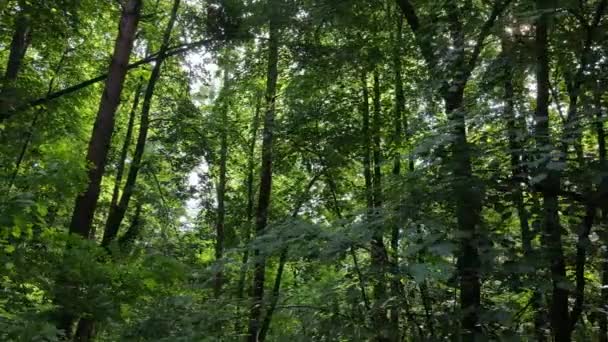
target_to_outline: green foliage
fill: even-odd
[[[0,0],[0,261],[0,341],[60,341],[73,338],[62,320],[93,322],[95,341],[238,341],[247,338],[253,305],[261,305],[260,325],[268,323],[267,341],[427,341],[472,340],[463,327],[472,311],[482,340],[529,341],[556,336],[554,298],[564,289],[572,340],[603,340],[608,302],[607,172],[605,143],[608,10],[604,1],[557,1],[546,11],[530,1],[510,1],[492,17],[498,1],[382,1],[348,0],[182,1],[161,74],[152,97],[149,132],[132,199],[115,240],[106,246],[100,245],[114,196],[123,195],[140,127],[141,102],[135,110],[135,123],[124,161],[121,153],[136,92],[146,88],[155,60],[128,70],[89,238],[68,233],[76,198],[86,187],[89,164],[84,157],[102,95],[103,83],[81,84],[107,72],[123,1],[69,0]],[[173,1],[144,1],[131,63],[157,55]],[[545,15],[550,18],[547,43],[550,103],[547,117],[540,118],[539,48],[535,26]],[[272,187],[268,223],[263,228],[259,205],[262,164],[263,131],[272,132]],[[267,66],[271,28],[278,31],[278,79],[276,96],[267,92],[272,69]],[[25,48],[15,80],[6,77],[11,49],[20,45]],[[472,275],[480,277],[479,307],[465,308],[467,291]],[[254,273],[263,258],[263,303],[253,303]],[[273,107],[275,116],[273,123],[264,119]],[[548,123],[547,135],[542,135],[542,122]],[[75,91],[60,93],[80,84]]]

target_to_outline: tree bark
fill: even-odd
[[[255,158],[254,156],[259,126],[259,120],[261,108],[261,95],[257,97],[254,116],[252,124],[251,135],[248,151],[248,161],[246,182],[247,196],[246,216],[247,220],[245,225],[244,240],[244,249],[241,264],[241,269],[237,289],[237,298],[241,300],[244,298],[245,287],[249,258],[249,244],[251,236],[251,230],[255,198],[254,186]],[[237,320],[235,328],[238,335],[243,331],[239,320]]]
[[[224,70],[224,97],[221,112],[220,145],[219,178],[217,193],[217,200],[218,204],[217,209],[216,234],[215,257],[218,262],[223,258],[225,234],[224,230],[225,220],[225,200],[227,169],[228,148],[227,133],[229,104],[228,106],[229,86],[229,80],[228,71]],[[222,282],[223,282],[221,269],[215,274],[214,287],[214,294],[216,298],[221,294]]]
[[[361,105],[362,121],[363,150],[363,162],[365,186],[365,195],[367,210],[368,211],[367,216],[370,217],[374,207],[372,169],[372,136],[370,126],[369,94],[368,85],[368,78],[367,74],[364,70],[361,75],[362,97],[363,101]]]
[[[512,181],[512,200],[517,212],[520,228],[523,255],[525,262],[530,262],[534,258],[532,245],[533,235],[529,224],[530,214],[524,202],[524,189],[522,184],[527,182],[528,177],[528,173],[524,163],[524,150],[522,145],[521,138],[525,133],[525,118],[517,119],[515,113],[515,94],[513,81],[514,63],[512,53],[513,41],[503,33],[501,40],[502,55],[504,66],[504,89],[505,109],[504,113],[506,122],[508,137],[508,142],[510,153],[510,161],[512,173],[511,177]],[[546,339],[544,331],[546,323],[544,317],[540,301],[541,293],[535,288],[531,300],[531,304],[535,317],[535,335],[538,341],[545,341]]]
[[[440,88],[440,92],[444,100],[446,111],[452,130],[453,141],[451,145],[453,174],[452,188],[454,192],[460,249],[458,257],[458,274],[460,281],[461,338],[468,341],[483,333],[478,323],[478,314],[481,304],[480,260],[477,245],[477,226],[481,220],[481,206],[482,196],[479,185],[473,176],[471,164],[470,148],[467,141],[465,115],[463,105],[465,87],[477,63],[487,37],[490,33],[497,19],[509,5],[510,0],[497,0],[493,5],[488,17],[481,26],[471,53],[465,54],[465,37],[458,7],[451,3],[446,6],[447,18],[451,41],[454,47],[454,58],[446,61],[451,78],[445,78]],[[415,7],[407,0],[396,0],[413,32],[422,55],[431,74],[440,76],[437,61],[439,57],[433,46],[432,35],[428,34],[420,23]]]
[[[538,184],[543,200],[543,218],[544,234],[543,243],[547,258],[550,263],[550,269],[552,284],[552,295],[550,307],[550,319],[553,335],[556,341],[562,342],[570,340],[568,302],[568,293],[563,284],[566,280],[566,273],[559,213],[559,201],[558,197],[560,186],[560,176],[555,170],[551,170],[547,166],[550,161],[553,150],[553,145],[550,138],[550,120],[548,111],[549,97],[549,62],[548,39],[548,27],[550,4],[545,0],[536,0],[537,9],[540,13],[536,23],[536,38],[535,42],[536,58],[536,74],[537,86],[535,120],[536,130],[535,134],[537,148],[544,162],[538,169],[538,175],[545,178]]]
[[[395,182],[398,180],[401,172],[401,148],[403,145],[404,131],[403,118],[405,103],[402,74],[401,47],[403,43],[403,18],[401,14],[397,12],[396,17],[396,27],[393,51],[393,59],[395,90],[395,103],[393,117],[393,124],[394,134],[393,139],[394,157],[392,174]],[[399,198],[395,213],[395,222],[393,222],[391,229],[391,250],[393,257],[393,265],[391,284],[391,294],[393,298],[398,299],[403,296],[403,292],[398,269],[399,261],[399,246],[402,204]],[[396,300],[391,306],[390,315],[392,338],[395,342],[400,340],[399,327],[399,323],[400,319],[399,315],[400,301]],[[409,166],[414,166],[411,162]]]
[[[600,256],[601,258],[601,286],[599,316],[599,342],[608,342],[608,232],[604,231],[600,236],[604,249]],[[604,176],[608,168],[606,157],[607,155],[604,124],[605,118],[602,109],[601,91],[603,88],[600,81],[595,93],[596,113],[596,121],[595,125],[599,160],[600,165],[599,170],[603,174],[598,191],[601,197],[608,192],[608,177]],[[601,225],[608,225],[608,205],[604,202],[600,205],[601,213]]]
[[[281,251],[279,259],[279,264],[277,270],[269,304],[262,322],[259,335],[259,342],[265,341],[268,333],[274,312],[277,306],[280,293],[280,289],[282,280],[282,277],[287,260],[288,252],[288,247],[284,247]],[[296,205],[290,217],[294,220],[298,215],[300,209],[305,202],[310,192],[310,190],[320,175],[316,174],[309,182],[305,189],[303,194]]]
[[[13,97],[11,93],[14,87],[14,83],[17,79],[26,53],[31,41],[31,25],[28,13],[29,6],[25,5],[20,2],[19,6],[21,9],[15,20],[14,31],[11,42],[9,55],[3,81],[0,88],[0,123],[4,121],[9,117],[5,114],[12,108]]]
[[[126,232],[118,239],[119,244],[121,251],[126,254],[130,253],[133,244],[140,234],[142,223],[141,215],[142,211],[142,203],[138,201],[134,215],[130,225]]]
[[[128,153],[129,147],[131,143],[134,124],[136,114],[138,106],[139,106],[140,96],[142,88],[142,84],[139,84],[135,92],[132,107],[130,111],[127,126],[127,131],[126,131],[122,147],[120,152],[112,196],[110,204],[110,209],[116,206],[118,201],[126,160]]]
[[[510,161],[512,173],[512,199],[517,211],[520,227],[523,253],[525,257],[529,257],[532,250],[532,237],[529,222],[529,214],[524,202],[522,183],[526,182],[527,175],[523,161],[523,150],[521,142],[525,127],[518,125],[518,120],[515,115],[515,98],[513,80],[513,72],[512,43],[509,38],[503,35],[501,40],[502,50],[502,55],[504,66],[504,79],[505,119],[507,128],[509,151],[510,149]]]
[[[88,182],[86,191],[77,197],[69,229],[70,233],[79,235],[84,238],[90,238],[91,226],[99,195],[101,181],[104,171],[114,126],[114,116],[119,103],[128,64],[139,20],[142,0],[129,0],[122,9],[118,36],[115,43],[113,55],[109,70],[108,76],[100,104],[88,149],[86,160],[90,165],[88,173]],[[73,323],[75,319],[74,314],[69,312],[60,312],[58,328],[65,331],[66,338],[71,338]],[[60,279],[60,283],[65,283],[69,286],[70,279]],[[82,329],[80,333],[82,337]]]
[[[154,93],[155,87],[161,73],[163,63],[166,57],[166,53],[169,47],[171,35],[176,19],[181,0],[174,0],[169,21],[164,32],[158,58],[150,76],[144,96],[142,107],[139,132],[137,141],[133,157],[123,192],[117,205],[111,207],[105,226],[102,244],[106,248],[116,238],[121,224],[136,186],[137,178],[141,166],[149,129],[150,121],[149,115]]]
[[[104,172],[112,134],[114,127],[114,116],[119,103],[128,64],[139,19],[142,0],[129,0],[124,6],[120,21],[119,34],[114,48],[114,52],[105,88],[101,99],[98,113],[88,149],[86,160],[90,165],[88,173],[88,182],[86,191],[77,197],[70,225],[70,232],[88,239],[91,229],[91,225],[99,196],[101,180]]]
[[[375,278],[373,286],[374,303],[372,317],[376,330],[376,341],[390,341],[390,333],[387,318],[387,311],[385,306],[387,299],[386,276],[388,257],[384,243],[383,224],[379,222],[382,215],[382,208],[383,204],[382,195],[382,174],[381,131],[382,121],[381,114],[380,83],[378,70],[374,68],[373,75],[373,96],[372,143],[374,172],[372,185],[373,193],[373,221],[370,226],[373,231],[371,245],[371,268]]]
[[[260,180],[260,187],[256,212],[256,236],[261,236],[266,228],[270,204],[272,185],[273,141],[275,118],[276,92],[278,76],[279,40],[278,15],[276,5],[280,5],[280,1],[270,1],[269,37],[268,42],[268,57],[266,91],[265,99],[266,105],[264,120],[262,147],[262,156]],[[265,273],[265,258],[258,249],[254,249],[254,276],[252,290],[252,300],[247,341],[252,342],[257,342],[261,326],[261,317],[264,293]]]

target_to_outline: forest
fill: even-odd
[[[608,166],[606,142],[608,113],[608,0],[0,0],[0,341],[376,341],[589,341],[608,342]]]

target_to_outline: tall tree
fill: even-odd
[[[553,147],[550,135],[550,120],[548,108],[549,104],[549,50],[548,35],[551,4],[545,0],[538,0],[536,4],[539,15],[535,25],[536,79],[537,83],[535,121],[535,137],[538,151],[543,162],[536,172],[542,180],[538,186],[543,198],[543,219],[544,235],[543,242],[550,265],[550,270],[552,282],[552,295],[550,309],[550,317],[552,332],[556,341],[570,341],[568,302],[568,291],[561,285],[566,279],[566,273],[561,230],[559,219],[559,203],[558,199],[560,186],[560,178],[556,170],[548,166],[552,159]]]
[[[225,207],[225,202],[227,175],[228,145],[228,111],[230,110],[229,101],[229,74],[227,68],[224,71],[223,99],[220,110],[221,117],[220,142],[219,178],[217,188],[217,208],[216,231],[215,259],[220,262],[223,257],[225,240],[225,218],[226,214]],[[221,270],[216,273],[214,287],[216,297],[220,295],[222,286],[222,275]]]
[[[157,59],[149,78],[142,105],[139,131],[136,146],[123,192],[117,205],[111,207],[110,212],[106,221],[102,245],[107,246],[114,240],[117,235],[135,189],[139,171],[141,167],[150,125],[150,113],[156,85],[160,77],[163,64],[167,55],[173,29],[181,2],[181,0],[174,0],[173,3],[169,20],[163,34],[161,45]]]
[[[450,122],[452,139],[451,148],[451,161],[450,165],[453,170],[452,186],[455,198],[457,224],[460,247],[458,258],[458,275],[460,282],[460,305],[462,317],[461,324],[464,339],[472,339],[474,335],[481,334],[478,315],[481,303],[480,259],[477,245],[479,240],[477,228],[481,221],[482,196],[480,187],[473,174],[470,147],[467,141],[466,120],[466,109],[464,105],[465,88],[477,64],[486,39],[498,18],[511,1],[507,0],[494,2],[487,18],[480,27],[476,37],[467,37],[464,30],[462,10],[456,3],[451,2],[445,7],[450,37],[450,42],[453,46],[453,53],[442,62],[433,44],[433,29],[421,24],[416,9],[409,0],[396,0],[414,34],[423,57],[432,76],[442,79],[439,92],[444,101],[446,113]],[[475,40],[472,51],[468,52],[466,38]],[[441,77],[439,67],[442,63],[446,63],[445,70],[447,77]]]
[[[269,13],[268,27],[269,31],[265,102],[265,113],[263,122],[262,153],[260,176],[260,184],[255,219],[255,230],[256,236],[261,236],[267,227],[272,187],[273,141],[274,133],[279,54],[279,18],[280,14],[278,10],[282,4],[280,0],[270,0],[267,4],[267,13]],[[264,294],[265,272],[265,259],[258,249],[254,249],[254,270],[252,290],[252,301],[249,320],[248,341],[257,342],[261,327],[261,316]]]
[[[123,4],[119,28],[119,33],[115,44],[114,51],[107,79],[89,144],[86,160],[90,165],[88,173],[88,183],[85,191],[77,197],[70,225],[70,232],[89,238],[92,222],[100,191],[101,180],[104,172],[112,134],[114,127],[114,116],[119,103],[125,77],[127,71],[127,67],[140,17],[142,0],[128,0]]]

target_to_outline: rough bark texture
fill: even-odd
[[[275,117],[275,112],[276,92],[278,75],[279,39],[278,17],[275,7],[270,11],[268,49],[268,58],[266,92],[265,98],[266,106],[264,121],[262,148],[262,158],[260,180],[260,184],[255,224],[256,236],[259,236],[263,234],[267,224],[270,204],[272,184],[273,140]],[[250,312],[249,327],[247,340],[251,342],[257,342],[261,326],[261,316],[264,294],[265,272],[265,258],[261,255],[259,249],[254,250],[254,276],[252,290],[252,302]],[[270,5],[277,5],[272,0]]]
[[[150,110],[153,98],[155,87],[161,73],[163,63],[166,57],[166,53],[169,47],[170,38],[177,15],[181,0],[174,0],[170,18],[164,32],[158,59],[151,73],[144,96],[142,107],[138,137],[132,161],[122,195],[118,204],[110,208],[110,212],[106,222],[102,244],[103,246],[107,246],[114,240],[118,233],[121,224],[136,186],[137,177],[141,166],[149,129],[150,121]]]
[[[89,164],[87,189],[77,197],[70,225],[70,232],[88,238],[100,191],[101,181],[104,171],[115,120],[115,113],[119,103],[128,64],[139,19],[142,2],[141,0],[129,0],[124,6],[120,21],[119,32],[115,45],[110,69],[100,104],[88,149],[86,159]]]

